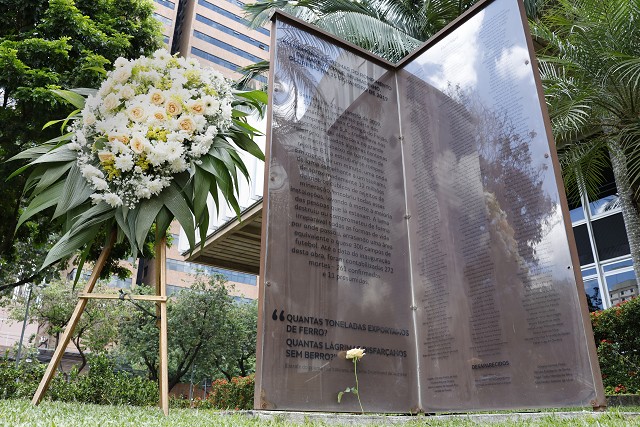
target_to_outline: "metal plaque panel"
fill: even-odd
[[[365,412],[463,411],[467,410],[604,404],[601,380],[577,267],[575,248],[569,244],[571,229],[544,107],[521,6],[512,0],[493,0],[481,2],[419,50],[395,66],[284,15],[277,14],[272,35],[271,76],[259,328],[255,407],[286,410],[360,411],[357,397],[348,392],[338,404],[337,393],[355,386],[354,364],[345,358],[346,351],[360,346],[368,354],[357,364],[360,396]]]
[[[346,351],[355,347],[364,348],[367,354],[359,365],[360,398],[367,411],[406,412],[417,407],[415,356],[409,277],[408,245],[406,232],[402,159],[394,73],[356,53],[350,52],[287,22],[278,21],[276,29],[270,154],[268,169],[267,223],[264,279],[262,360],[259,399],[261,408],[345,411],[352,412],[360,409],[355,395],[346,393],[341,403],[337,403],[337,393],[355,385],[353,363],[345,358]]]
[[[510,0],[496,0],[403,67],[398,76],[407,171],[411,250],[416,256],[412,267],[418,308],[418,345],[422,407],[428,411],[590,405],[595,396],[596,382],[591,368],[581,310],[556,179],[529,50],[516,3]]]

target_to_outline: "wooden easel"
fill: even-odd
[[[159,405],[165,415],[168,415],[169,406],[168,391],[168,363],[166,289],[166,236],[156,236],[155,256],[156,278],[156,295],[130,295],[126,297],[133,300],[156,301],[156,307],[157,323],[160,330],[159,349]],[[84,291],[77,296],[79,300],[65,329],[44,375],[32,399],[32,405],[38,405],[46,392],[71,338],[73,333],[89,299],[119,299],[120,295],[112,294],[93,294],[92,292],[103,268],[116,241],[117,233],[115,229],[111,234],[108,243],[103,249],[94,267]]]

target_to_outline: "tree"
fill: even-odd
[[[71,316],[76,304],[78,291],[82,289],[81,285],[74,287],[72,281],[54,280],[44,287],[35,286],[33,289],[32,302],[28,318],[31,322],[39,324],[44,327],[45,333],[56,337],[57,342]],[[80,371],[86,366],[87,362],[86,356],[87,350],[94,352],[104,351],[106,347],[117,338],[117,320],[121,315],[121,307],[117,302],[105,300],[90,300],[71,339],[78,350],[82,360],[79,370]],[[26,302],[22,297],[11,304],[11,316],[17,320],[24,320]],[[106,285],[98,285],[98,290],[106,290]]]
[[[190,289],[185,289],[171,296],[167,304],[168,317],[169,377],[169,390],[189,374],[196,366],[200,377],[208,372],[208,377],[212,376],[212,369],[217,369],[228,378],[235,375],[251,373],[255,358],[256,310],[254,305],[236,306],[228,292],[222,276],[212,276],[206,284],[201,276]],[[150,379],[158,380],[158,335],[155,314],[152,304],[145,305],[139,304],[138,310],[129,310],[130,314],[123,318],[119,326],[119,338],[117,342],[117,351],[135,367],[142,367],[148,371]]]
[[[151,52],[162,45],[160,26],[152,15],[154,7],[150,0],[25,0],[3,0],[0,21],[0,157],[0,180],[5,181],[13,171],[22,166],[19,162],[5,163],[7,159],[28,148],[59,135],[60,128],[56,125],[41,130],[47,122],[66,116],[69,111],[64,101],[53,94],[49,89],[60,87],[96,87],[103,77],[94,69],[107,66],[119,56],[132,57]],[[45,223],[44,215],[35,217],[14,234],[20,213],[25,176],[18,176],[0,188],[0,293],[23,284],[54,276],[52,271],[48,276],[37,272],[48,249],[57,238],[59,226]]]
[[[342,0],[301,0],[294,2],[283,0],[268,0],[244,6],[252,18],[252,25],[262,25],[269,17],[273,10],[280,9],[319,27],[324,30],[385,58],[391,61],[398,61],[444,27],[476,2],[476,0],[409,1],[405,0],[362,0],[358,1]]]
[[[640,95],[640,0],[615,0],[603,2],[595,0],[560,0],[546,9],[539,21],[532,23],[533,34],[539,46],[540,69],[553,128],[561,159],[565,181],[570,197],[576,198],[584,191],[593,199],[598,198],[597,189],[602,183],[604,168],[612,167],[637,277],[640,277],[640,219],[638,215],[638,202],[640,198]]]

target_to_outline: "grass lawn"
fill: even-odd
[[[295,423],[281,415],[264,419],[240,413],[229,414],[208,410],[171,409],[169,417],[164,417],[158,408],[146,408],[123,406],[105,406],[71,403],[45,402],[34,408],[28,400],[0,400],[0,426],[34,426],[59,427],[64,426],[79,427],[86,426],[95,427],[118,426],[169,426],[173,427],[216,426],[325,426],[366,426],[389,425],[399,418],[393,417],[389,418],[390,423],[383,423],[381,418],[350,416],[344,424],[308,420]],[[594,414],[587,412],[567,418],[559,413],[536,418],[520,418],[515,414],[509,415],[510,419],[501,419],[490,422],[476,418],[459,415],[452,417],[428,417],[420,416],[399,425],[411,427],[420,426],[441,427],[490,425],[510,427],[521,426],[596,426],[600,427],[640,425],[640,418],[614,409],[602,414]]]

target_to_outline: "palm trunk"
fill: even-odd
[[[626,159],[624,152],[617,141],[612,140],[608,143],[613,172],[618,192],[621,209],[625,226],[636,277],[640,282],[640,219],[633,200],[633,192],[628,174]]]

